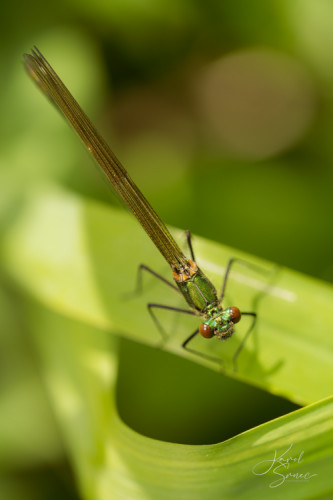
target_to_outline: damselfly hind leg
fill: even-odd
[[[173,289],[178,293],[179,293],[179,289],[175,285],[153,270],[147,266],[143,264],[141,264],[138,269],[137,275],[137,279],[135,292],[140,293],[142,290],[142,272],[145,271],[149,273]]]
[[[162,337],[163,341],[167,341],[168,335],[158,319],[153,309],[162,309],[191,315],[195,315],[195,311],[175,307],[162,304],[152,303],[148,303],[147,306],[149,313],[153,320],[158,330]],[[147,266],[143,264],[141,264],[138,269],[136,289],[136,292],[140,292],[142,289],[142,274],[144,270],[149,273],[173,289],[179,294],[179,288]]]
[[[195,263],[195,258],[193,250],[192,241],[191,241],[192,239],[190,230],[186,230],[185,233],[186,233],[187,241],[187,242],[191,256],[191,258]]]
[[[136,292],[141,292],[142,288],[142,272],[145,271],[149,273],[179,293],[179,288],[149,267],[144,264],[141,264],[138,269],[137,275]],[[190,230],[186,230],[185,232],[186,234],[187,242],[192,260],[195,262],[195,260],[191,239],[191,235]]]
[[[164,341],[169,337],[153,310],[156,309],[161,309],[168,310],[191,315],[195,315],[194,311],[161,304],[152,303],[148,303],[147,306],[149,312],[154,322]],[[143,271],[147,272],[164,283],[165,284],[179,293],[179,288],[175,285],[153,270],[149,267],[143,264],[141,264],[138,269],[136,286],[135,293],[140,293],[142,290],[142,279]],[[192,260],[195,261],[193,249],[191,241],[191,234],[189,230],[186,230],[186,234],[187,242]]]

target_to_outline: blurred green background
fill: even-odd
[[[55,182],[83,196],[113,204],[109,189],[76,138],[27,78],[22,65],[22,54],[36,44],[110,142],[115,152],[165,222],[328,281],[333,279],[332,251],[333,109],[333,4],[328,0],[257,0],[237,2],[214,0],[139,1],[117,0],[8,3],[3,6],[1,38],[0,230],[4,236],[21,208],[26,193],[36,184]],[[186,442],[215,442],[291,409],[288,402],[270,399],[245,387],[224,386],[221,377],[188,362],[124,340],[121,344],[118,401],[121,416],[139,431],[157,438]],[[56,498],[76,498],[56,422],[42,384],[26,318],[29,302],[13,284],[2,265],[0,337],[0,467],[3,473],[0,483],[0,498],[44,498],[52,490]],[[198,427],[188,430],[191,411],[195,413],[204,394],[207,412],[212,420],[219,418],[222,398],[237,392],[260,402],[259,417],[228,423],[226,433],[198,434]],[[167,420],[163,429],[153,423],[162,416],[144,414],[139,407],[133,419],[133,393],[139,393],[147,409],[153,404],[154,393],[147,395],[138,378],[135,389],[128,367],[137,361],[149,373],[161,372],[155,385],[165,388],[166,403],[155,410]],[[199,401],[184,414],[178,426],[168,430],[167,408],[178,407],[191,391]],[[167,384],[171,366],[174,380]],[[218,397],[206,395],[206,386]],[[184,384],[173,394],[180,378]],[[224,399],[224,406],[235,402]],[[217,226],[216,219],[225,221]]]

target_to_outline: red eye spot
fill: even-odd
[[[212,330],[207,324],[203,323],[199,326],[199,333],[205,338],[209,338],[213,337],[214,334]]]
[[[234,306],[229,308],[230,310],[230,314],[231,320],[233,323],[237,323],[240,321],[241,317],[241,313],[239,309],[236,307]]]

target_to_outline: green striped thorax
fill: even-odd
[[[199,327],[199,332],[203,337],[208,338],[215,336],[221,339],[229,338],[233,333],[233,327],[241,318],[240,310],[236,307],[229,307],[224,310],[218,296],[215,288],[208,278],[204,274],[196,265],[194,261],[188,260],[187,265],[174,271],[173,276],[177,285],[189,306],[197,311],[203,316],[205,320]]]

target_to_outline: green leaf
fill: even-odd
[[[128,297],[135,284],[137,265],[143,261],[168,277],[168,268],[134,219],[125,213],[44,186],[40,191],[35,191],[3,242],[3,258],[8,270],[18,283],[48,308],[39,307],[33,302],[27,309],[28,321],[42,365],[42,371],[75,473],[82,496],[89,500],[122,499],[163,499],[280,498],[325,498],[332,489],[331,465],[333,449],[333,432],[332,423],[333,397],[255,428],[219,444],[195,446],[167,443],[140,435],[125,425],[119,416],[115,402],[118,372],[118,334],[156,347],[161,342],[144,304],[149,301],[181,305],[180,297],[175,297],[170,289],[147,275],[143,294]],[[278,270],[271,264],[196,237],[194,241],[197,260],[215,283],[221,283],[226,263],[231,256],[241,257],[274,272],[268,277],[238,265],[231,277],[228,299],[237,301],[241,308],[248,308],[255,303],[259,317],[257,328],[240,356],[238,373],[233,375],[273,392],[285,395],[295,401],[312,401],[327,395],[332,391],[332,340],[330,336],[332,289],[325,284],[285,269]],[[187,334],[188,321],[177,321],[163,316],[164,324],[173,331],[165,349],[203,364],[201,359],[184,352],[179,346]],[[228,342],[222,343],[201,339],[200,347],[211,346],[212,352],[222,346],[219,352],[226,361],[226,367],[246,328]],[[237,407],[228,407],[227,412],[235,412]],[[178,240],[182,241],[181,232],[175,232]],[[136,372],[136,366],[132,367],[132,377]],[[201,425],[209,425],[208,417]]]
[[[145,305],[148,301],[184,307],[183,299],[151,276],[145,276],[143,294],[131,294],[135,286],[138,264],[145,263],[164,276],[170,279],[170,270],[135,220],[127,213],[77,198],[65,192],[44,187],[34,191],[23,212],[5,239],[3,249],[5,262],[12,276],[35,297],[50,308],[70,317],[152,346],[161,345],[161,338],[149,316]],[[248,327],[245,316],[236,335],[226,342],[197,338],[194,347],[211,354],[218,354],[223,359],[225,370],[231,375],[263,388],[272,393],[282,395],[297,403],[309,403],[331,395],[333,385],[333,349],[331,304],[333,299],[332,287],[326,284],[286,269],[277,269],[274,265],[232,249],[195,237],[194,246],[198,263],[219,288],[229,257],[240,257],[266,270],[269,274],[260,274],[243,266],[236,266],[228,284],[226,303],[238,305],[243,311],[256,309],[259,318],[255,330],[239,356],[238,371],[233,373],[231,359]],[[185,352],[180,346],[182,342],[198,325],[198,318],[177,317],[168,311],[162,311],[161,319],[170,336],[163,348],[218,370],[218,365]],[[181,232],[173,231],[178,241],[185,241]]]
[[[44,376],[71,458],[83,498],[92,500],[119,499],[137,500],[200,499],[218,500],[235,498],[239,499],[296,498],[329,498],[329,493],[333,488],[331,471],[333,447],[333,432],[332,423],[333,397],[312,405],[238,435],[220,444],[195,446],[163,442],[146,437],[135,432],[123,423],[118,414],[115,402],[118,366],[117,339],[107,333],[36,307],[30,309],[30,324],[42,362]],[[299,474],[307,474],[305,482]],[[236,408],[228,408],[231,413]],[[208,420],[202,425],[210,425]]]

